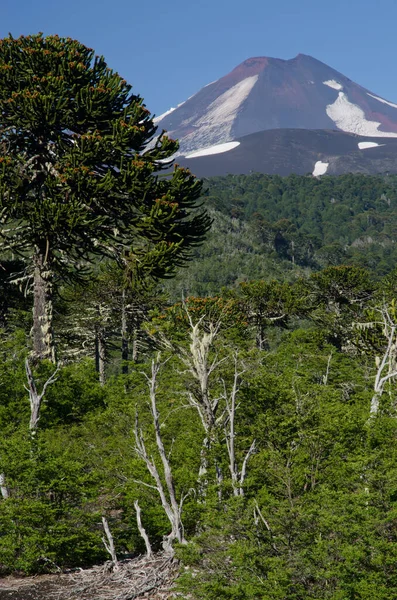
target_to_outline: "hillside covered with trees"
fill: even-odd
[[[0,204],[2,217],[0,288],[0,575],[56,573],[105,563],[102,579],[116,575],[136,556],[161,557],[173,564],[176,591],[184,598],[223,600],[388,600],[397,596],[396,561],[397,316],[396,312],[397,272],[394,267],[395,179],[386,177],[230,177],[203,182],[177,166],[168,176],[161,172],[178,145],[162,136],[147,150],[156,129],[142,99],[92,51],[71,39],[38,36],[0,41]],[[131,584],[122,599],[138,597]],[[157,584],[140,588],[151,594]]]
[[[110,311],[107,333],[106,382],[95,367],[95,324],[76,355],[69,356],[69,332],[58,325],[59,348],[66,348],[58,367],[44,361],[27,372],[28,316],[19,302],[10,305],[2,335],[1,392],[1,444],[2,487],[0,553],[2,571],[33,573],[87,565],[106,560],[101,519],[108,519],[119,559],[147,551],[136,518],[137,505],[153,552],[170,542],[185,568],[177,586],[198,598],[390,598],[397,585],[394,578],[396,397],[395,392],[395,274],[375,283],[368,272],[356,267],[330,267],[295,283],[252,281],[211,299],[193,297],[173,306],[153,304],[133,341],[138,342],[133,360],[123,361],[120,314]],[[44,391],[39,417],[32,432],[32,380],[39,395]],[[82,320],[81,304],[68,301],[68,323]],[[86,294],[86,314],[91,314]]]
[[[319,178],[292,175],[287,177],[253,174],[205,179],[204,186],[207,195],[204,200],[214,219],[213,226],[205,244],[196,251],[194,261],[168,287],[176,300],[183,290],[188,294],[215,294],[222,285],[230,286],[247,278],[271,278],[292,279],[304,273],[313,272],[332,265],[349,264],[368,268],[378,279],[393,270],[397,256],[395,247],[397,215],[396,192],[397,180],[396,176],[374,176],[348,175],[336,177],[326,176]]]

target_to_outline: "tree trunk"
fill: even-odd
[[[98,345],[98,356],[99,378],[100,385],[104,385],[106,381],[105,367],[106,365],[106,345],[104,333],[100,330],[98,334],[98,339],[97,337]]]
[[[5,474],[4,473],[0,473],[0,492],[1,496],[3,499],[7,499],[9,496],[9,490],[6,484]]]
[[[180,543],[186,543],[184,536],[184,531],[181,519],[181,508],[177,501],[174,480],[169,459],[165,450],[161,433],[161,429],[156,401],[156,393],[157,375],[161,365],[152,360],[152,377],[149,381],[149,386],[151,403],[151,407],[157,447],[163,466],[163,471],[169,497],[169,504],[171,508],[171,520],[172,530],[169,541],[176,539]]]
[[[99,362],[100,364],[99,357],[99,339],[98,330],[95,330],[95,370],[98,374],[99,372]]]
[[[115,549],[113,537],[111,533],[107,519],[104,517],[102,517],[102,522],[106,538],[102,537],[102,540],[106,549],[111,556],[112,562],[113,571],[118,571],[120,568],[117,556]]]
[[[34,293],[32,337],[33,345],[33,357],[35,361],[47,359],[55,363],[56,359],[53,331],[53,273],[49,264],[48,257],[37,248],[34,260],[35,267],[34,272]]]
[[[147,534],[145,529],[142,524],[141,517],[141,510],[139,506],[138,500],[134,501],[134,505],[136,512],[137,523],[139,532],[145,543],[147,555],[148,559],[152,557],[152,550],[150,542]]]
[[[103,323],[103,317],[100,305],[97,305],[96,308],[97,317],[98,321],[95,327],[95,365],[96,371],[99,375],[99,381],[101,385],[104,385],[106,381],[106,376],[105,369],[107,357],[106,338],[106,332],[105,327]]]
[[[135,364],[137,362],[138,358],[138,338],[137,329],[138,328],[134,327],[133,334],[132,353],[132,360]]]
[[[163,509],[171,525],[171,533],[163,538],[163,549],[167,552],[173,553],[172,543],[176,540],[182,544],[186,543],[181,515],[184,498],[182,497],[179,503],[177,502],[174,481],[169,456],[166,452],[163,442],[156,400],[157,376],[161,366],[158,355],[157,360],[152,362],[152,376],[147,378],[151,403],[151,411],[156,440],[157,450],[161,460],[162,466],[162,477],[153,457],[148,455],[142,432],[139,428],[138,417],[136,413],[135,434],[136,445],[135,449],[137,453],[145,462],[146,466],[156,485],[152,486],[156,489],[159,494]]]
[[[269,350],[269,343],[266,334],[266,327],[263,322],[260,320],[257,324],[256,333],[256,344],[257,348],[261,351],[265,350]]]
[[[127,320],[126,305],[125,290],[123,288],[122,295],[122,304],[121,327],[121,334],[122,340],[121,344],[122,364],[122,374],[128,374],[129,345],[128,342]]]
[[[47,387],[57,380],[56,375],[58,372],[58,366],[56,369],[43,385],[42,392],[39,394],[37,389],[36,382],[32,373],[28,359],[25,360],[25,368],[28,385],[29,386],[24,388],[29,392],[29,398],[31,413],[29,426],[31,442],[34,442],[40,417],[40,413],[43,400]]]

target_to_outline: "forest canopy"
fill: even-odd
[[[221,286],[230,286],[246,279],[278,278],[291,280],[308,271],[312,272],[333,265],[352,264],[370,269],[374,277],[381,277],[393,270],[397,257],[395,242],[397,238],[397,178],[393,176],[375,176],[353,175],[313,177],[292,175],[288,177],[253,174],[211,178],[204,181],[206,205],[214,220],[213,227],[204,246],[195,252],[195,260],[169,284],[168,289],[176,301],[182,292],[201,295],[216,294]]]
[[[83,270],[88,269],[94,256],[111,258],[127,266],[132,264],[135,276],[162,277],[169,275],[189,257],[189,249],[201,242],[211,223],[205,213],[193,210],[202,186],[188,171],[177,167],[167,178],[159,178],[158,174],[179,145],[162,134],[154,140],[156,129],[150,114],[139,96],[131,93],[131,87],[123,78],[108,67],[103,57],[96,56],[93,50],[74,40],[38,34],[15,39],[11,37],[0,40],[0,207],[2,218],[2,249],[22,256],[26,264],[26,275],[33,278],[34,316],[32,333],[35,358],[47,358],[55,362],[55,346],[53,338],[53,304],[54,286],[60,280],[78,278]]]

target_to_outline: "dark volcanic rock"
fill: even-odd
[[[328,163],[327,174],[362,173],[367,174],[388,173],[397,173],[397,138],[368,138],[333,130],[277,129],[252,134],[239,139],[240,144],[235,148],[226,152],[194,158],[178,157],[177,162],[189,168],[196,176],[203,177],[231,174],[247,174],[253,172],[284,175],[294,173],[304,175],[313,172],[317,161]],[[376,148],[359,149],[358,143],[371,142],[379,144]]]
[[[325,64],[309,56],[301,54],[290,60],[263,57],[249,58],[224,77],[206,86],[179,107],[156,120],[160,129],[168,130],[170,136],[180,140],[182,154],[243,137],[254,133],[276,129],[336,129],[350,133],[373,137],[397,137],[397,106],[380,98]]]

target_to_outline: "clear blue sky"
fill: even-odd
[[[5,37],[10,31],[14,37],[39,32],[73,37],[105,56],[109,66],[118,71],[144,99],[150,111],[158,114],[185,100],[206,84],[224,75],[244,60],[252,56],[270,56],[287,59],[300,53],[309,54],[326,63],[375,93],[392,101],[397,101],[396,53],[397,45],[397,0],[279,0],[120,0],[116,2],[100,0],[3,0],[1,8],[0,37]]]

